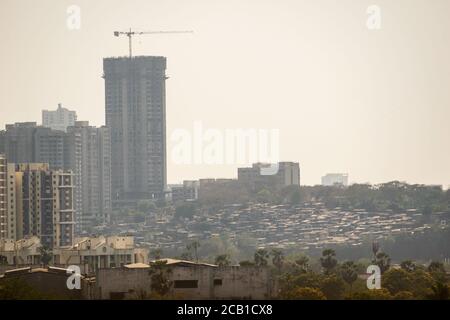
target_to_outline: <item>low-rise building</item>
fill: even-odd
[[[50,265],[63,266],[77,265],[81,267],[84,273],[91,273],[101,268],[108,268],[119,267],[127,264],[140,263],[148,263],[148,250],[134,247],[134,237],[116,236],[107,237],[102,236],[98,237],[88,237],[75,239],[75,243],[71,247],[65,248],[54,248],[51,252],[52,258]],[[40,265],[42,259],[40,249],[42,246],[39,237],[30,237],[17,241],[4,239],[0,241],[0,257],[6,266],[32,266]]]
[[[172,259],[162,259],[167,262],[161,267],[171,269],[167,274],[168,279],[171,283],[170,296],[180,299],[268,299],[275,298],[277,294],[277,285],[268,268],[264,268],[252,266],[234,266],[218,267],[217,265]],[[151,270],[155,266],[152,264],[145,266],[140,265],[121,268],[99,269],[96,276],[96,290],[99,294],[99,299],[136,299],[138,295],[151,295],[152,274]]]

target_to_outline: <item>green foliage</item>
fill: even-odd
[[[450,211],[450,204],[448,192],[444,192],[440,186],[411,185],[397,181],[390,182],[376,185],[362,184],[354,184],[346,188],[318,186],[310,187],[302,187],[302,192],[306,200],[314,198],[324,203],[329,208],[341,207],[345,209],[364,209],[369,212],[392,210],[394,212],[400,212],[409,209],[417,209],[425,215],[440,211]]]
[[[412,261],[410,260],[406,260],[402,262],[401,263],[400,265],[402,269],[408,272],[414,272],[417,268],[416,264]]]
[[[51,249],[45,246],[41,246],[39,249],[41,263],[45,266],[47,266],[52,259],[53,258],[53,254]]]
[[[153,259],[157,260],[161,259],[163,254],[163,250],[160,248],[156,248],[152,250],[150,250],[149,254]]]
[[[282,299],[291,300],[326,300],[326,296],[322,293],[320,289],[307,287],[298,287],[283,293],[281,297]]]
[[[320,288],[323,293],[324,293],[328,300],[337,300],[342,299],[345,289],[345,284],[343,280],[338,276],[333,274],[333,275],[328,276],[323,279],[320,284]]]
[[[428,299],[433,300],[446,300],[450,299],[450,289],[448,284],[439,281],[434,285],[432,287],[432,293],[427,296]]]
[[[165,296],[169,294],[171,290],[173,284],[170,278],[170,274],[172,273],[172,269],[166,265],[167,261],[163,260],[159,260],[151,264],[149,274],[151,278],[151,287],[152,293],[155,293],[161,296]]]
[[[413,287],[413,281],[410,273],[402,269],[392,269],[385,272],[382,277],[382,287],[387,289],[390,293],[394,295],[400,292],[405,291],[411,291]]]
[[[306,272],[308,272],[310,268],[309,263],[309,258],[306,256],[301,256],[299,259],[295,260],[295,264],[297,268],[298,266],[299,271],[303,273]]]
[[[352,261],[348,261],[344,263],[343,263],[340,269],[340,273],[342,277],[343,280],[352,287],[353,283],[357,280],[358,276],[358,266]]]
[[[323,269],[324,269],[325,274],[329,274],[334,270],[337,265],[336,252],[332,249],[326,249],[322,252],[322,256],[320,259],[321,264]]]
[[[393,298],[389,291],[388,290],[383,288],[384,289],[374,290],[367,290],[355,292],[347,296],[346,299],[353,300],[390,300]]]
[[[244,261],[239,262],[239,265],[243,267],[246,267],[255,266],[255,263],[252,261],[246,260],[242,260]]]
[[[388,254],[387,254],[383,252],[378,252],[373,262],[373,263],[379,267],[382,274],[384,274],[390,267],[391,260]]]
[[[273,265],[280,271],[283,266],[285,258],[282,250],[277,248],[273,248],[271,252],[272,258],[273,256],[272,261]]]
[[[263,267],[268,265],[269,254],[267,250],[265,249],[259,249],[255,252],[254,257],[254,261],[255,265],[259,267]]]
[[[218,255],[215,259],[215,264],[219,266],[219,267],[228,266],[231,264],[230,258],[228,254],[220,254],[222,255]]]

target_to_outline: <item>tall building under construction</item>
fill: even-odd
[[[133,57],[105,58],[103,63],[105,84],[106,126],[110,128],[111,137],[112,173],[112,197],[114,201],[157,198],[163,197],[166,184],[166,99],[165,95],[166,67],[166,58],[155,56],[139,56]]]

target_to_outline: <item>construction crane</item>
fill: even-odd
[[[180,34],[193,33],[193,31],[148,31],[140,32],[132,31],[130,27],[130,30],[125,32],[118,31],[114,31],[114,36],[119,37],[120,35],[124,35],[128,36],[129,40],[129,57],[132,58],[132,36],[136,35],[151,34]]]

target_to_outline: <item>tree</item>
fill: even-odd
[[[216,256],[215,260],[215,264],[219,266],[220,267],[229,266],[231,264],[230,259],[228,254],[224,254]]]
[[[198,248],[200,247],[200,243],[197,239],[186,246],[187,251],[191,253],[193,251],[196,263],[197,262],[199,261],[198,256]]]
[[[326,300],[326,297],[320,289],[307,287],[297,287],[284,293],[280,296],[284,299],[291,300]]]
[[[307,256],[303,256],[296,260],[295,261],[296,266],[300,269],[300,272],[308,272],[309,270],[309,258]]]
[[[444,264],[441,262],[436,261],[432,261],[427,268],[428,271],[431,272],[435,272],[444,273],[446,272]]]
[[[269,254],[267,250],[265,249],[259,249],[255,252],[254,257],[254,262],[257,267],[262,267],[267,266],[269,257]]]
[[[256,195],[256,199],[258,203],[268,203],[272,202],[273,198],[273,195],[269,190],[265,189],[261,189]]]
[[[412,291],[413,287],[413,282],[410,273],[402,269],[392,269],[385,272],[382,278],[382,287],[388,289],[390,293],[394,295],[400,292],[405,291]]]
[[[425,299],[429,295],[433,293],[431,289],[435,282],[433,278],[430,273],[418,267],[415,271],[410,273],[411,278],[413,285],[411,292],[413,293],[416,298],[421,299]]]
[[[439,281],[434,285],[432,287],[432,293],[427,296],[428,299],[433,300],[448,300],[450,297],[450,290],[449,286],[445,283]]]
[[[414,294],[412,292],[406,291],[401,291],[399,292],[393,296],[393,299],[396,300],[413,300],[414,298]]]
[[[416,264],[412,261],[410,260],[406,260],[402,262],[401,263],[400,265],[402,269],[408,272],[414,272],[417,268]]]
[[[334,250],[332,249],[324,249],[322,253],[322,258],[321,256],[320,260],[322,267],[327,275],[331,273],[337,265],[337,259],[335,258],[336,254]]]
[[[271,252],[272,258],[273,256],[272,261],[273,265],[280,271],[283,266],[285,257],[282,250],[277,248],[273,248]]]
[[[444,264],[440,262],[436,261],[432,261],[429,265],[427,269],[428,271],[433,277],[436,281],[446,281],[447,276],[446,275],[446,270]]]
[[[255,266],[255,263],[253,261],[245,260],[244,261],[240,261],[239,264],[242,267],[248,267]]]
[[[166,296],[170,291],[172,287],[173,282],[169,279],[172,272],[171,268],[167,266],[167,260],[160,260],[151,264],[149,274],[151,277],[151,288],[152,292],[156,293],[161,296]]]
[[[377,254],[378,253],[380,248],[379,243],[374,241],[372,244],[372,251],[374,258],[375,261]]]
[[[378,252],[376,255],[375,260],[372,262],[379,267],[382,274],[388,270],[389,270],[390,266],[391,259],[390,259],[389,255],[383,252]]]
[[[344,281],[352,288],[354,282],[357,280],[358,276],[358,266],[352,261],[348,261],[344,263],[343,263],[341,267],[341,275]]]
[[[343,280],[335,274],[331,274],[333,275],[328,276],[321,281],[320,288],[321,290],[329,300],[337,300],[342,299],[345,289],[345,284]]]
[[[52,259],[53,258],[53,254],[51,249],[45,246],[41,246],[39,249],[41,263],[45,266],[47,266]]]
[[[354,300],[388,300],[392,299],[392,295],[390,293],[387,289],[381,288],[383,289],[375,290],[366,290],[353,293],[347,297],[347,299]]]
[[[150,256],[154,258],[156,260],[157,260],[161,259],[163,254],[163,250],[160,248],[156,248],[150,251]]]

